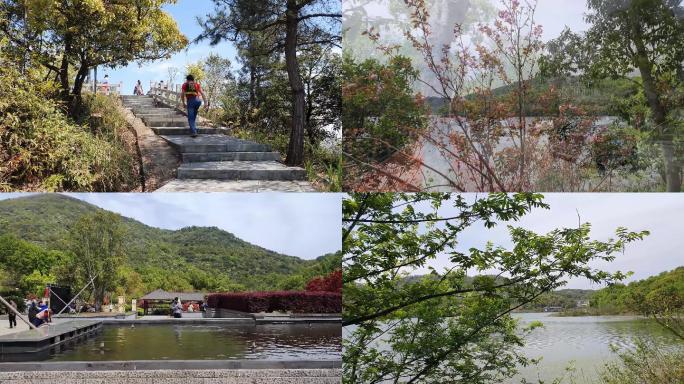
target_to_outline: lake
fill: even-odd
[[[553,379],[564,375],[566,367],[573,361],[576,369],[576,384],[593,384],[604,364],[616,358],[610,348],[611,344],[621,347],[632,346],[632,337],[641,337],[667,345],[681,345],[681,341],[652,321],[630,316],[595,316],[573,317],[557,317],[552,313],[516,313],[511,316],[519,320],[520,327],[527,327],[532,321],[541,321],[545,327],[536,328],[525,338],[526,344],[522,351],[524,355],[530,358],[543,358],[539,365],[519,368],[520,374],[503,384],[519,384],[523,377],[529,381],[543,379],[548,383]],[[356,327],[351,326],[343,328],[343,337],[347,337]],[[387,346],[382,341],[386,336],[379,337],[381,349]]]
[[[458,180],[467,191],[479,192],[479,187],[471,182],[468,177],[460,180],[459,172],[452,155],[447,152],[442,148],[453,149],[450,139],[454,132],[462,132],[461,128],[453,120],[442,118],[438,118],[433,116],[430,121],[430,140],[422,139],[412,156],[421,158],[424,164],[413,178],[418,179],[411,182],[418,184],[423,188],[433,191],[448,192],[453,191],[454,187],[450,185],[450,181]],[[607,126],[617,121],[617,117],[611,116],[599,116],[594,123],[597,126]],[[501,139],[496,148],[498,152],[515,145],[508,137]],[[526,123],[530,127],[541,122],[548,122],[550,118],[526,117]]]
[[[641,337],[665,344],[673,344],[678,342],[676,338],[658,325],[651,321],[629,316],[595,316],[573,317],[557,317],[550,313],[525,313],[513,315],[523,327],[534,321],[541,321],[545,327],[535,329],[526,339],[526,345],[523,350],[526,356],[532,358],[544,357],[539,366],[522,368],[521,374],[509,383],[519,383],[521,378],[532,380],[539,378],[549,380],[563,375],[566,366],[573,360],[577,370],[578,384],[584,384],[598,377],[598,373],[605,363],[616,358],[610,348],[611,344],[621,347],[627,347],[632,345],[631,341],[632,337]]]
[[[135,327],[119,325],[105,325],[101,333],[82,342],[71,345],[53,353],[49,360],[56,361],[106,361],[129,360],[161,360],[244,359],[275,360],[341,360],[341,326],[337,324],[292,324],[246,325],[221,324],[217,325],[159,324],[157,325],[136,325]]]

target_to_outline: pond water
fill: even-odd
[[[525,326],[534,321],[541,321],[545,327],[535,329],[526,339],[526,345],[522,351],[530,358],[544,357],[539,365],[534,367],[521,368],[521,374],[509,383],[519,383],[521,378],[532,380],[539,378],[547,380],[563,376],[566,367],[573,361],[576,371],[577,383],[589,383],[596,379],[604,364],[616,358],[609,346],[626,347],[631,346],[633,337],[640,337],[666,345],[674,345],[681,342],[654,322],[634,317],[620,316],[556,317],[549,313],[525,313],[513,315],[520,320],[520,326]]]
[[[70,346],[52,354],[49,359],[53,361],[87,361],[150,360],[257,359],[265,360],[341,360],[341,326],[337,324],[299,324],[239,325],[192,325],[186,324],[178,325],[160,324],[131,326],[105,325],[101,333],[86,340]]]

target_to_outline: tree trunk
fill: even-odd
[[[254,65],[249,65],[250,78],[249,97],[249,101],[250,109],[252,109],[256,107],[256,69]]]
[[[69,102],[70,89],[69,82],[69,70],[68,66],[69,64],[66,55],[64,55],[61,60],[61,64],[58,76],[59,78],[62,97],[65,101]]]
[[[313,149],[317,146],[317,139],[314,134],[313,129],[313,123],[312,121],[314,109],[313,95],[311,86],[310,81],[307,81],[306,88],[307,89],[306,96],[306,107],[305,124],[307,136]],[[310,73],[309,76],[310,79]]]
[[[82,93],[82,88],[86,78],[88,74],[89,67],[85,65],[82,65],[77,73],[74,84],[72,92],[73,95],[78,95],[79,97]]]
[[[286,164],[292,166],[299,166],[303,164],[305,99],[305,95],[303,83],[301,78],[297,54],[298,9],[296,0],[287,0],[286,25],[286,34],[285,55],[288,78],[293,98],[292,125],[286,160]]]
[[[94,299],[95,303],[94,303],[96,311],[99,312],[101,311],[104,299],[104,290],[102,289],[98,286],[94,291]]]
[[[667,192],[681,192],[682,176],[682,167],[680,162],[676,157],[675,153],[672,133],[668,132],[667,111],[660,101],[655,80],[652,73],[653,66],[648,58],[648,54],[639,29],[637,24],[633,30],[634,36],[634,41],[637,52],[635,59],[636,63],[641,75],[643,84],[644,92],[656,126],[657,139],[659,140],[663,153],[665,165]]]

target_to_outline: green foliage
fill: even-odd
[[[494,383],[504,381],[515,374],[517,366],[532,363],[520,350],[525,341],[510,313],[544,294],[563,286],[570,277],[582,277],[596,283],[614,283],[627,277],[621,272],[610,273],[590,266],[595,261],[611,262],[630,243],[641,240],[648,232],[630,232],[624,228],[617,228],[613,239],[605,241],[591,240],[590,224],[553,230],[546,234],[538,234],[524,228],[508,226],[512,247],[506,248],[489,245],[482,249],[461,250],[457,247],[460,233],[476,224],[482,225],[484,231],[502,223],[518,221],[533,209],[548,208],[541,195],[529,193],[508,194],[500,193],[468,199],[462,195],[436,194],[356,194],[343,201],[343,325],[351,327],[344,341],[343,383],[392,381],[433,382],[468,383]],[[403,278],[418,268],[431,268],[429,277],[407,282]],[[438,255],[449,258],[450,264],[441,272],[429,265]],[[482,274],[471,279],[466,276],[469,270]],[[484,271],[497,271],[497,276],[484,275]],[[382,346],[372,341],[382,339]]]
[[[234,85],[235,80],[232,73],[231,62],[230,60],[212,53],[206,59],[202,61],[203,68],[201,68],[204,76],[202,84],[203,93],[207,107],[212,108],[217,97],[224,93],[226,89]]]
[[[68,190],[91,191],[115,191],[130,190],[136,187],[135,151],[128,151],[121,138],[125,128],[120,116],[113,106],[114,100],[103,98],[89,99],[88,104],[93,112],[102,114],[102,122],[98,125],[77,125],[64,116],[61,105],[51,99],[54,89],[52,83],[43,81],[35,71],[30,71],[23,77],[13,65],[0,56],[0,82],[5,84],[0,91],[0,165],[0,190],[36,190],[55,191]]]
[[[106,293],[112,291],[116,284],[117,274],[125,262],[124,245],[125,229],[122,224],[119,215],[102,210],[81,216],[70,228],[70,234],[67,239],[68,248],[74,255],[72,261],[73,273],[83,282],[87,282],[93,279],[92,285],[93,289],[96,309],[99,310],[104,300]]]
[[[199,82],[205,78],[204,62],[199,62],[197,63],[192,63],[187,65],[186,68],[186,75],[193,75],[194,79]]]
[[[145,62],[169,57],[187,45],[187,38],[181,34],[175,21],[162,7],[175,2],[174,0],[122,0],[112,4],[104,0],[95,0],[71,2],[52,0],[31,0],[25,1],[7,0],[0,3],[0,12],[6,21],[2,33],[10,41],[13,47],[30,56],[34,64],[49,69],[60,86],[62,95],[66,99],[74,98],[78,103],[82,85],[90,68],[101,65],[110,67],[125,66],[131,62]],[[69,73],[70,67],[75,69],[75,77]]]
[[[344,128],[344,152],[355,158],[367,162],[382,160],[407,144],[413,142],[426,127],[427,123],[426,110],[412,89],[418,75],[408,58],[401,56],[391,57],[385,65],[374,59],[368,59],[359,63],[354,61],[351,56],[345,55],[343,59],[342,72],[343,81],[342,98],[345,107],[342,112],[342,121]]]
[[[4,277],[3,289],[10,289],[17,288],[24,294],[42,295],[46,283],[54,281],[56,265],[64,262],[67,258],[63,252],[57,251],[49,251],[31,243],[19,239],[13,235],[5,234],[0,236],[0,269],[4,271]]]
[[[607,287],[594,293],[591,298],[591,307],[596,309],[597,314],[638,314],[649,316],[669,331],[684,340],[684,281],[684,266],[680,268],[625,285],[618,284]]]

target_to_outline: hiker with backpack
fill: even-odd
[[[192,134],[192,138],[197,136],[196,120],[199,109],[202,103],[203,96],[200,85],[199,83],[195,82],[193,75],[190,74],[186,76],[186,81],[182,86],[181,98],[185,109],[187,110],[187,114],[188,120]]]

